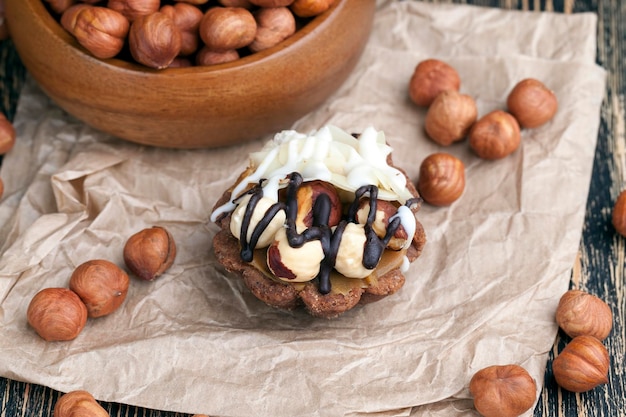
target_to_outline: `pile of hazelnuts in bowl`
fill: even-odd
[[[234,61],[244,56],[268,49],[287,39],[311,19],[330,9],[335,0],[42,0],[53,16],[58,19],[62,27],[74,37],[80,45],[95,57],[101,59],[118,58],[156,69],[212,65]]]
[[[467,139],[469,146],[478,157],[487,160],[503,159],[517,150],[521,142],[521,130],[536,128],[545,124],[553,118],[558,108],[558,101],[555,93],[539,80],[532,78],[527,78],[518,82],[508,94],[505,109],[496,109],[478,118],[478,110],[475,100],[471,95],[460,93],[461,79],[455,68],[443,61],[436,59],[427,59],[417,63],[409,84],[409,97],[415,105],[427,108],[424,124],[424,129],[427,136],[439,145],[446,146]],[[427,203],[437,206],[448,206],[462,195],[465,186],[464,165],[457,157],[445,152],[440,152],[428,156],[421,164],[417,188],[421,196]]]

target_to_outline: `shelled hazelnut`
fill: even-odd
[[[161,5],[161,0],[108,0],[107,7],[120,13],[126,17],[131,22],[140,17],[149,15],[158,11]]]
[[[249,45],[249,49],[254,52],[258,52],[274,46],[286,39],[295,33],[296,29],[296,21],[292,12],[286,7],[270,7],[258,9],[253,14],[258,27],[253,42]]]
[[[172,235],[163,227],[156,226],[144,229],[136,233],[129,238],[126,243],[123,250],[123,255],[125,263],[129,270],[138,277],[144,280],[151,281],[163,274],[174,262],[176,255],[176,246]]]
[[[558,101],[555,94],[540,81],[532,78],[528,78],[517,83],[507,97],[507,106],[509,111],[518,121],[520,125],[525,128],[533,128],[541,126],[551,120],[556,113],[558,108]]]
[[[88,315],[87,308],[78,295],[70,289],[64,288],[45,288],[37,293],[30,302],[27,311],[27,320],[30,326],[46,341],[65,341],[75,339],[83,329],[86,323]]]
[[[611,220],[614,227],[617,232],[618,233],[626,238],[626,190],[621,191],[616,200],[612,212],[612,216]]]
[[[223,51],[214,51],[206,47],[204,47],[197,52],[195,61],[196,65],[203,66],[213,65],[236,61],[240,58],[239,52],[235,49]]]
[[[257,6],[265,8],[268,8],[283,7],[291,5],[294,1],[295,0],[249,0],[250,3]]]
[[[96,57],[104,59],[113,57],[120,53],[124,45],[129,29],[129,22],[123,15],[114,10],[104,7],[87,5],[81,3],[68,8],[63,15],[61,19],[63,27],[71,33],[79,43]]]
[[[250,1],[251,0],[218,0],[218,2],[221,6],[230,7],[240,7],[248,9],[252,9],[253,5]]]
[[[328,10],[333,4],[335,0],[295,0],[291,3],[290,7],[294,14],[300,17],[310,17],[318,15]]]
[[[234,7],[222,8],[217,7],[206,11],[201,21],[199,29],[200,37],[208,49],[220,51],[238,49],[248,46],[254,40],[257,29],[257,24],[251,12],[244,8],[232,8]]]
[[[45,3],[47,3],[51,10],[52,10],[57,13],[61,14],[62,13],[77,2],[77,0],[45,0]]]
[[[441,145],[448,146],[455,142],[465,139],[471,127],[477,119],[478,112],[475,101],[471,96],[452,90],[448,90],[439,94],[434,100],[428,109],[426,114],[424,127],[427,134],[432,140]]]
[[[186,56],[192,55],[198,50],[200,42],[198,30],[203,14],[201,10],[197,7],[188,3],[183,2],[179,2],[172,5],[165,5],[161,7],[160,11],[171,18],[180,31],[181,37],[181,45],[179,55]]]
[[[334,186],[327,182],[319,180],[314,180],[305,182],[300,186],[296,194],[297,205],[298,207],[296,219],[296,226],[303,228],[307,228],[313,226],[313,216],[315,204],[319,197],[323,195],[328,198],[330,205],[330,210],[328,224],[331,228],[335,226],[340,222],[343,214],[341,200],[337,191]]]
[[[584,335],[593,336],[602,341],[607,337],[611,331],[613,325],[612,320],[613,318],[611,308],[602,300],[596,296],[580,290],[568,290],[561,298],[558,305],[556,313],[556,320],[558,325],[568,336],[573,337]]]
[[[461,81],[458,72],[451,66],[445,62],[437,59],[427,59],[420,62],[415,68],[409,84],[409,96],[415,105],[427,107],[430,106],[436,97],[441,93],[448,90],[459,91]]]
[[[372,224],[372,228],[379,238],[383,238],[386,234],[390,222],[397,213],[398,208],[393,202],[378,199],[376,202],[376,212],[374,220]],[[400,250],[406,246],[408,235],[405,229],[400,225],[387,244],[387,248],[394,250]],[[360,224],[366,224],[370,211],[370,202],[369,198],[363,198],[359,204],[355,217],[356,222]]]
[[[16,134],[15,129],[12,123],[8,120],[4,114],[0,113],[0,156],[10,151],[13,147],[15,143],[16,138]]]
[[[437,206],[446,206],[451,204],[461,196],[465,188],[465,168],[463,162],[459,159],[452,155],[447,153],[435,153],[428,156],[420,165],[419,176],[417,184],[417,189],[421,196],[427,203]]]
[[[109,413],[101,406],[89,392],[82,390],[75,390],[62,395],[55,404],[53,415],[56,417],[80,417],[84,416],[95,417],[110,417]]]
[[[554,360],[552,364],[552,368],[555,380],[560,387],[572,392],[583,392],[588,391],[600,385],[608,382],[608,373],[610,362],[608,351],[601,341],[594,337],[586,336],[578,336],[571,340]]]
[[[474,405],[477,411],[484,417],[517,417],[531,408],[536,400],[536,382],[523,367],[516,365],[495,365],[482,369],[475,373],[470,382],[469,388],[474,400]]]
[[[469,146],[479,158],[492,160],[504,158],[518,149],[521,141],[521,134],[519,125],[516,119],[510,114],[501,110],[495,110],[485,115],[475,122],[471,128],[468,137]]]
[[[101,317],[109,314],[116,310],[122,304],[126,297],[129,286],[129,278],[125,271],[124,271],[115,264],[107,260],[95,259],[83,263],[74,270],[70,278],[69,284],[69,288],[77,294],[85,304],[87,308],[89,317]]]
[[[137,17],[132,23],[128,35],[128,41],[130,52],[134,59],[138,62],[152,68],[159,69],[167,68],[180,53],[182,46],[182,37],[181,32],[171,17],[164,13],[160,12],[156,12],[151,14]]]

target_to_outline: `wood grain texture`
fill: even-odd
[[[626,239],[616,234],[610,221],[613,204],[620,191],[626,187],[626,3],[622,0],[455,0],[431,0],[430,3],[460,3],[520,10],[547,11],[563,13],[594,12],[598,14],[598,49],[597,62],[607,70],[607,87],[601,111],[601,122],[578,262],[573,266],[571,287],[589,291],[608,302],[614,313],[614,328],[605,343],[609,351],[612,363],[608,384],[582,394],[569,393],[558,388],[554,382],[549,362],[546,372],[545,383],[534,413],[535,417],[626,417],[626,368],[625,364],[626,338],[626,294],[625,285]],[[50,417],[60,393],[41,386],[0,378],[0,417]],[[12,119],[15,113],[17,98],[24,79],[25,72],[9,41],[0,42],[0,109]],[[186,417],[182,414],[158,411],[111,403],[102,403],[112,416],[139,417]],[[559,334],[551,354],[551,359],[561,351],[569,339],[564,334]]]

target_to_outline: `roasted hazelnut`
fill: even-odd
[[[296,224],[300,230],[310,227],[314,224],[315,207],[319,197],[323,195],[328,198],[328,219],[317,219],[321,223],[326,223],[331,227],[336,226],[341,219],[342,213],[342,204],[338,193],[334,186],[327,182],[319,180],[305,182],[300,186],[296,194],[297,208]]]
[[[470,130],[468,137],[469,145],[476,155],[484,159],[492,160],[504,158],[514,152],[519,147],[521,140],[520,128],[516,119],[510,114],[501,110],[496,110],[487,114],[476,121]]]
[[[38,292],[31,301],[27,309],[27,320],[31,327],[46,341],[65,341],[75,339],[83,329],[86,323],[88,315],[87,308],[78,295],[71,290],[66,288],[47,288]]]
[[[129,238],[124,246],[123,255],[125,263],[130,271],[143,280],[151,281],[163,274],[174,262],[176,255],[176,247],[175,242],[171,234],[163,227],[155,226],[153,227],[144,229],[136,233]]]
[[[55,404],[53,415],[56,417],[110,417],[109,413],[101,406],[89,392],[82,390],[77,390],[75,391],[71,391],[61,396]]]
[[[239,59],[241,54],[236,50],[214,51],[206,47],[202,47],[196,55],[196,64],[200,66],[206,66],[220,64],[235,61]]]
[[[312,240],[299,247],[293,247],[289,244],[285,228],[281,228],[276,232],[274,240],[267,250],[266,259],[267,265],[273,275],[279,279],[290,282],[303,282],[310,281],[318,275],[321,263],[324,257],[324,252],[321,244],[319,240]]]
[[[114,57],[120,52],[124,45],[129,29],[129,22],[124,16],[113,10],[104,7],[92,6],[68,9],[73,18],[71,20],[73,26],[67,29],[76,39],[76,40],[93,55],[98,58],[105,59]]]
[[[108,0],[107,7],[117,11],[126,17],[131,22],[141,16],[146,16],[158,11],[161,5],[160,0]]]
[[[196,6],[186,3],[179,2],[172,5],[164,5],[159,11],[171,17],[175,24],[179,29],[181,34],[181,46],[179,55],[187,56],[195,53],[198,49],[200,40],[198,30],[200,22],[203,16],[203,12]]]
[[[626,190],[623,190],[618,196],[614,205],[612,212],[612,223],[616,231],[622,236],[626,237]]]
[[[248,0],[218,0],[218,3],[223,6],[228,7],[240,7],[248,9],[250,9],[253,7],[252,3]]]
[[[185,3],[197,6],[203,5],[207,3],[208,3],[209,0],[173,0],[176,2]]]
[[[64,11],[77,2],[77,0],[45,0],[45,1],[48,5],[52,11],[58,14],[62,14]]]
[[[286,39],[295,33],[296,29],[296,22],[293,13],[286,7],[269,7],[259,9],[253,13],[257,24],[257,31],[253,42],[249,45],[249,49],[253,52],[258,52],[274,46]]]
[[[427,59],[419,63],[415,68],[409,84],[409,95],[411,99],[416,105],[427,107],[431,105],[434,100],[441,92],[450,90],[459,91],[461,82],[458,72],[450,65],[440,60],[434,59]]]
[[[249,45],[254,40],[257,29],[256,22],[253,15],[249,10],[239,7],[214,7],[206,11],[201,21],[199,31],[201,39],[209,49],[221,51],[226,50],[239,49]]]
[[[172,61],[168,67],[169,68],[182,68],[189,67],[193,66],[193,63],[189,57],[185,57],[179,56]]]
[[[16,137],[16,133],[13,124],[6,118],[4,114],[0,113],[0,156],[6,153],[12,149],[15,143]]]
[[[61,26],[68,32],[73,35],[74,28],[76,25],[76,20],[78,16],[80,11],[84,9],[92,6],[86,3],[81,2],[73,5],[67,9],[61,14],[60,21]]]
[[[529,78],[521,81],[512,89],[507,98],[507,106],[509,111],[518,121],[521,126],[525,128],[534,128],[542,125],[551,120],[557,111],[558,107],[558,102],[555,94],[541,82],[535,79]]]
[[[554,360],[552,364],[552,368],[555,379],[559,386],[571,392],[583,392],[591,390],[597,386],[608,382],[608,373],[610,362],[608,351],[601,341],[592,336],[577,336],[571,340]]]
[[[603,340],[610,334],[612,327],[612,312],[610,307],[602,300],[596,296],[580,290],[568,290],[561,298],[558,305],[556,313],[556,320],[558,325],[568,336],[573,337],[584,335],[593,336],[599,340]]]
[[[470,380],[469,389],[474,399],[474,407],[483,417],[517,417],[532,407],[536,400],[536,382],[524,368],[518,365],[495,365],[479,370]]]
[[[443,146],[448,146],[455,142],[462,140],[466,137],[471,127],[477,119],[477,109],[475,101],[471,96],[452,90],[448,90],[441,93],[437,96],[430,106],[426,114],[425,121],[425,130],[428,136],[434,141]]]
[[[374,220],[371,227],[379,238],[384,238],[387,233],[387,229],[389,225],[390,219],[398,213],[398,207],[392,202],[378,199],[376,202],[376,212]],[[396,230],[393,236],[389,241],[387,248],[394,250],[399,250],[405,247],[408,237],[406,230],[400,225]],[[366,224],[370,211],[370,198],[364,198],[359,202],[359,206],[355,216],[356,223],[362,224]]]
[[[463,162],[454,156],[447,153],[434,153],[425,158],[420,166],[417,188],[420,195],[427,203],[437,206],[446,206],[451,204],[461,196],[465,187],[465,171]]]
[[[129,47],[132,57],[138,62],[151,68],[160,69],[168,67],[174,59],[180,53],[182,45],[182,34],[172,18],[165,14],[160,12],[156,12],[149,15],[137,17],[131,24],[128,37]]]
[[[264,8],[271,8],[288,6],[292,4],[294,0],[249,0],[251,4]]]
[[[200,6],[205,4],[208,3],[209,0],[173,0],[176,2],[191,4],[191,5]]]
[[[85,262],[78,266],[73,272],[70,278],[69,288],[77,294],[87,307],[89,317],[99,317],[107,315],[113,312],[122,304],[126,297],[129,285],[129,278],[126,272],[113,263],[106,260],[97,259]]]
[[[333,4],[335,0],[294,0],[291,4],[290,8],[296,16],[304,18],[316,16],[328,10]]]

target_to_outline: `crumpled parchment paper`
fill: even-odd
[[[88,389],[96,398],[159,409],[219,416],[355,416],[366,415],[473,416],[468,383],[474,372],[488,365],[516,363],[525,367],[536,380],[539,394],[549,353],[557,331],[553,315],[560,296],[567,289],[580,238],[604,91],[605,72],[595,64],[596,17],[592,14],[569,15],[379,0],[374,32],[358,67],[340,90],[320,108],[292,126],[303,133],[329,123],[355,133],[370,125],[385,132],[394,150],[394,160],[416,182],[420,161],[435,151],[451,152],[466,164],[467,186],[463,197],[447,209],[424,206],[419,216],[429,239],[423,254],[411,267],[401,292],[330,321],[311,318],[305,313],[276,311],[251,296],[238,278],[224,272],[212,255],[211,240],[218,228],[209,222],[210,207],[246,166],[248,152],[259,150],[266,139],[218,150],[164,150],[127,143],[91,129],[60,110],[29,80],[21,97],[15,123],[19,137],[15,148],[5,157],[0,172],[6,187],[0,206],[0,375],[64,390]],[[480,115],[505,106],[506,95],[517,81],[530,76],[541,80],[556,92],[561,106],[553,122],[534,130],[524,130],[520,150],[500,161],[482,161],[472,154],[465,141],[443,149],[423,135],[424,110],[410,104],[406,87],[416,63],[430,57],[442,58],[460,71],[462,91],[476,98]],[[37,291],[46,287],[67,286],[72,269],[88,259],[103,258],[123,265],[122,248],[128,236],[152,224],[168,227],[180,248],[173,268],[152,283],[133,279],[124,306],[107,317],[92,319],[73,342],[45,343],[26,323],[26,306]]]

